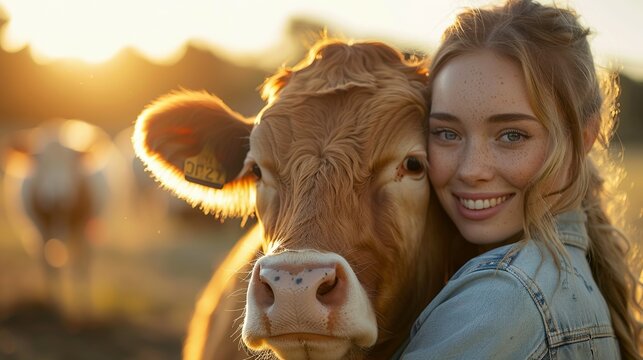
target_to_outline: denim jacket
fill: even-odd
[[[416,320],[409,339],[393,358],[400,359],[620,359],[619,348],[612,328],[608,307],[593,278],[586,258],[589,242],[584,211],[578,210],[564,213],[556,217],[557,230],[571,261],[558,270],[551,254],[532,240],[527,241],[525,246],[517,252],[509,252],[516,244],[499,247],[472,259],[453,276],[445,287]]]

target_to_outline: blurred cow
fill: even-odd
[[[400,52],[381,43],[349,43],[324,39],[312,48],[307,58],[292,68],[283,69],[263,84],[267,105],[255,119],[247,119],[227,107],[220,99],[206,93],[182,91],[168,95],[149,105],[138,118],[133,138],[135,149],[155,177],[182,198],[215,215],[248,217],[256,212],[260,224],[241,240],[220,266],[197,304],[184,350],[186,359],[244,359],[248,357],[237,343],[239,329],[234,320],[244,319],[240,336],[246,348],[262,358],[307,359],[387,359],[408,335],[412,322],[443,283],[445,274],[426,234],[433,234],[435,209],[430,206],[426,146],[426,107],[423,93],[427,74],[423,62],[406,60]]]
[[[17,132],[5,138],[2,154],[4,169],[4,198],[6,213],[29,254],[42,260],[45,268],[51,300],[65,302],[65,297],[78,303],[82,311],[87,310],[90,247],[89,242],[95,239],[99,231],[98,217],[108,201],[109,180],[105,172],[115,149],[108,135],[99,128],[78,120],[52,120],[36,128]],[[63,283],[66,278],[60,276],[62,272],[70,272],[72,277],[70,286]],[[74,289],[70,294],[62,291],[67,287]]]

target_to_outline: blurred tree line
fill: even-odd
[[[617,134],[624,144],[634,144],[639,145],[643,144],[643,82],[634,80],[621,73],[620,78],[621,93],[620,98],[620,122],[617,130]]]
[[[209,51],[190,46],[181,60],[170,66],[159,65],[150,62],[131,49],[124,50],[108,62],[96,65],[89,64],[78,61],[60,60],[44,65],[34,63],[27,48],[15,53],[0,52],[0,123],[4,127],[22,127],[33,126],[42,121],[54,117],[77,118],[102,126],[109,132],[114,133],[132,124],[146,104],[165,93],[182,88],[208,91],[216,94],[232,107],[245,115],[251,115],[261,108],[261,100],[255,89],[268,74],[260,69],[241,67],[217,57]]]
[[[217,95],[235,110],[246,116],[253,116],[264,106],[256,88],[277,69],[263,69],[258,66],[240,66],[213,53],[209,50],[189,44],[184,55],[179,61],[171,65],[161,65],[150,62],[133,50],[127,48],[106,63],[93,65],[78,61],[60,60],[43,65],[34,63],[27,48],[12,54],[0,49],[0,130],[35,126],[40,122],[54,117],[77,118],[99,125],[112,134],[132,124],[145,105],[159,96],[180,88],[204,90]],[[627,145],[643,142],[643,84],[621,74],[620,121],[618,132],[621,141]],[[299,54],[293,59],[284,59],[279,61],[298,61],[304,53],[306,43],[312,44],[312,38],[323,31],[320,25],[305,19],[295,19],[289,25],[285,38]],[[0,29],[4,25],[0,19]]]

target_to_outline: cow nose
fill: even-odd
[[[371,347],[377,339],[377,325],[376,318],[367,294],[346,259],[335,253],[323,253],[311,250],[292,250],[262,257],[255,263],[249,283],[246,301],[246,310],[242,332],[243,341],[250,349],[257,350],[273,349],[276,353],[288,349],[299,351],[330,341],[345,342],[362,347]]]
[[[296,266],[281,264],[273,264],[266,266],[259,266],[258,272],[258,281],[251,281],[251,285],[254,289],[255,302],[266,310],[274,306],[287,306],[287,304],[295,304],[312,308],[319,306],[330,307],[342,305],[344,293],[337,264],[318,264],[310,263]],[[257,278],[253,276],[253,280]]]
[[[342,297],[337,268],[335,264],[308,264],[295,267],[287,265],[281,266],[261,266],[258,271],[259,281],[252,285],[256,287],[256,301],[263,307],[270,307],[275,305],[275,301],[282,303],[298,302],[302,304],[313,305],[306,302],[313,302],[328,307],[341,305]]]

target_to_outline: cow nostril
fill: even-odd
[[[258,293],[257,298],[261,305],[266,306],[271,306],[274,304],[274,300],[275,296],[272,288],[266,280],[261,276],[259,285],[257,288]]]
[[[333,290],[337,287],[338,283],[338,276],[334,276],[328,278],[318,287],[316,295],[317,298],[320,302],[325,303],[331,301]]]

